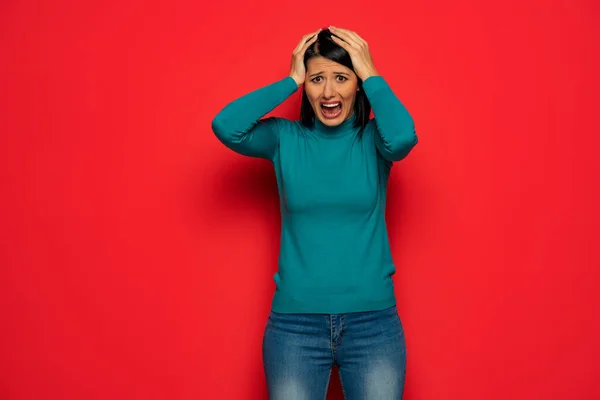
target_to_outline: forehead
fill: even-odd
[[[353,71],[341,64],[326,58],[319,56],[310,58],[307,63],[307,68],[309,73],[313,73],[322,71],[327,72],[344,72],[349,74]]]

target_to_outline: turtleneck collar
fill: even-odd
[[[347,119],[340,124],[336,126],[330,126],[323,124],[315,115],[315,120],[314,127],[315,131],[322,136],[333,138],[343,136],[349,133],[351,133],[358,129],[354,127],[354,125],[356,118],[355,114],[353,112],[352,116]]]

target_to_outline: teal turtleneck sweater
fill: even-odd
[[[413,119],[381,76],[372,76],[363,81],[363,89],[371,104],[374,116],[359,136],[354,116],[335,127],[326,126],[317,119],[314,126],[306,127],[301,122],[275,117],[263,118],[271,111],[299,89],[292,77],[287,77],[245,95],[226,105],[212,122],[212,130],[222,143],[239,154],[270,160],[274,167],[280,196],[281,234],[278,269],[274,277],[276,287],[271,310],[282,313],[344,313],[383,309],[396,304],[392,276],[395,270],[388,240],[385,218],[387,183],[393,162],[403,159],[417,143]]]

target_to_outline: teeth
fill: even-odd
[[[321,105],[325,107],[332,108],[336,107],[341,103],[335,103],[333,104],[323,104]]]

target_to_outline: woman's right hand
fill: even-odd
[[[300,42],[294,50],[292,56],[289,76],[293,78],[296,83],[297,83],[298,87],[304,83],[305,79],[306,71],[304,65],[304,55],[306,51],[318,38],[318,33],[322,30],[320,29],[317,31],[303,36]]]

